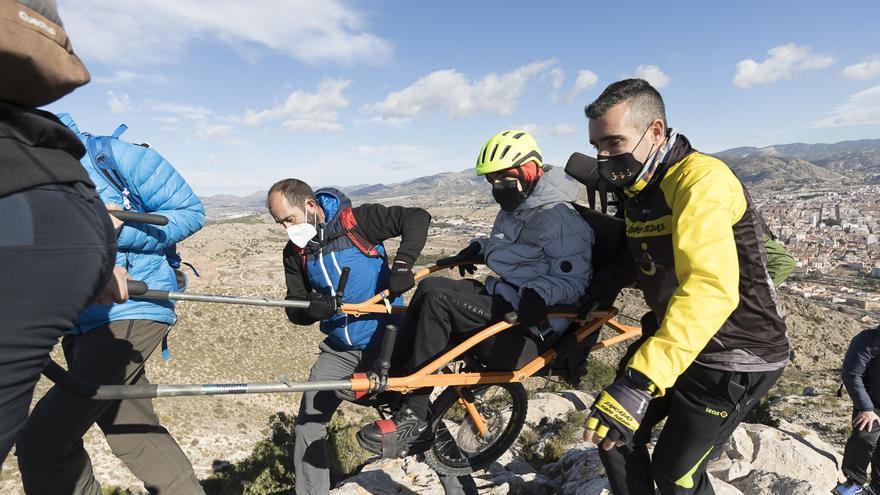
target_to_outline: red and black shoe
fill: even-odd
[[[359,444],[366,450],[386,458],[393,458],[402,457],[426,447],[430,444],[431,432],[429,422],[420,418],[408,407],[404,406],[396,411],[391,419],[377,420],[361,428],[356,435]]]

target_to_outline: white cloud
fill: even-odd
[[[570,124],[559,124],[552,126],[544,126],[533,123],[527,123],[515,126],[515,128],[524,130],[536,136],[546,135],[557,136],[575,134],[578,130],[578,125],[569,123]]]
[[[845,125],[870,124],[876,124],[880,123],[880,84],[868,89],[854,94],[849,97],[846,102],[838,107],[828,116],[815,123],[817,127],[825,127]]]
[[[145,100],[140,105],[144,111],[159,114],[152,119],[165,125],[159,128],[164,131],[191,135],[204,140],[220,140],[230,143],[239,143],[243,142],[235,136],[235,125],[240,119],[235,116],[219,116],[212,110],[206,107],[184,103],[160,100]]]
[[[542,81],[550,83],[553,89],[551,93],[551,98],[555,101],[559,101],[561,97],[559,92],[565,81],[565,73],[561,68],[557,66],[544,73],[541,77]]]
[[[348,80],[336,79],[322,81],[315,92],[310,92],[299,90],[292,92],[285,101],[271,108],[258,111],[247,110],[243,118],[244,123],[251,126],[271,122],[280,121],[282,126],[294,132],[336,132],[342,130],[342,126],[337,120],[337,111],[349,106],[349,101],[342,93],[352,82]]]
[[[579,94],[588,89],[595,87],[598,82],[598,77],[595,73],[588,69],[578,70],[578,75],[572,88],[563,98],[565,102],[570,102]]]
[[[643,79],[649,83],[654,87],[659,89],[668,86],[672,79],[664,73],[657,65],[639,65],[636,69],[633,77]]]
[[[564,83],[565,77],[564,71],[560,67],[555,67],[548,72],[546,77],[550,79],[554,90],[560,89]]]
[[[111,91],[107,91],[108,99],[108,105],[113,114],[121,114],[136,110],[129,95],[125,93],[118,93]]]
[[[841,73],[845,78],[855,80],[868,80],[880,77],[880,54],[877,54],[870,57],[865,61],[857,64],[851,65],[843,69]]]
[[[390,94],[382,101],[362,107],[362,111],[376,114],[384,119],[405,119],[429,112],[443,112],[452,117],[464,117],[479,112],[508,115],[514,111],[527,82],[549,70],[552,81],[553,70],[557,62],[554,58],[525,65],[504,74],[490,73],[471,81],[467,76],[453,69],[439,70],[421,78],[408,87]]]
[[[282,123],[283,127],[295,133],[308,132],[338,132],[342,130],[343,126],[336,122],[318,120],[300,119],[293,119]]]
[[[158,84],[167,82],[167,78],[159,74],[146,74],[125,70],[118,70],[113,72],[113,74],[108,76],[96,76],[93,80],[95,83],[111,85],[116,84],[126,84],[134,82],[141,82],[145,83]]]
[[[205,107],[173,102],[157,100],[148,100],[145,104],[148,110],[160,113],[166,113],[176,117],[193,121],[203,121],[213,114],[213,111]]]
[[[771,48],[768,52],[768,58],[760,63],[750,59],[742,60],[736,64],[736,73],[733,80],[734,85],[740,88],[746,89],[763,84],[769,84],[781,80],[791,79],[798,73],[811,70],[818,70],[826,68],[833,64],[834,60],[832,56],[813,53],[810,47],[792,43]]]
[[[233,126],[225,124],[217,125],[206,125],[199,127],[196,132],[197,137],[208,140],[227,140],[232,136]]]
[[[401,144],[399,145],[381,145],[377,146],[371,145],[361,145],[354,147],[357,154],[362,157],[381,157],[407,155],[419,155],[425,153],[425,150],[422,146]]]
[[[146,63],[159,64],[177,61],[193,41],[208,39],[222,42],[232,47],[249,60],[256,58],[256,47],[267,47],[309,64],[328,62],[344,64],[362,63],[379,64],[391,59],[393,51],[392,43],[366,30],[366,17],[344,0],[266,0],[259,2],[243,2],[236,0],[213,0],[208,7],[203,2],[175,0],[146,0],[139,2],[122,2],[111,0],[68,0],[61,3],[62,16],[76,51],[86,58],[119,65],[137,66]]]
[[[427,148],[419,145],[401,144],[390,144],[386,145],[361,145],[354,147],[354,152],[349,153],[347,162],[362,163],[357,169],[364,170],[379,169],[384,171],[407,172],[411,175],[415,170],[424,169],[426,164],[450,159],[447,152],[436,148]]]

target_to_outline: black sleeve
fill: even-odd
[[[869,378],[867,374],[872,362],[878,356],[875,356],[874,340],[879,329],[863,331],[855,336],[851,342],[844,359],[841,372],[841,378],[853,402],[855,410],[859,412],[872,409],[876,407],[868,391],[867,382]]]
[[[598,302],[601,308],[609,307],[613,304],[622,289],[634,286],[637,281],[637,276],[635,264],[629,249],[621,249],[611,264],[594,274],[588,292],[593,299]]]
[[[292,243],[288,242],[283,251],[283,262],[287,291],[285,300],[304,300],[308,298],[311,288],[305,277],[302,265],[301,256],[295,252]],[[292,323],[300,325],[310,325],[316,322],[306,316],[304,310],[292,308],[285,308],[286,313],[288,318]]]
[[[395,260],[400,260],[412,265],[419,257],[426,243],[431,216],[425,209],[396,206],[386,207],[379,204],[365,204],[353,209],[354,216],[367,238],[376,244],[400,235],[401,239]]]

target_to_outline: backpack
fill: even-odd
[[[376,244],[370,240],[359,226],[350,205],[340,211],[339,220],[342,231],[337,234],[327,238],[321,243],[322,247],[343,236],[347,237],[352,244],[365,256],[373,258],[384,256],[376,248]],[[299,254],[304,267],[306,262],[306,249],[294,245],[293,248],[295,253]]]
[[[127,125],[122,124],[109,136],[96,136],[89,133],[82,133],[86,138],[86,149],[91,161],[108,182],[123,198],[122,208],[126,211],[144,212],[145,209],[136,190],[130,187],[119,170],[116,158],[112,149],[112,140],[119,140],[120,136],[128,129]],[[185,291],[187,284],[186,274],[180,270],[182,265],[188,266],[196,276],[201,276],[192,264],[182,261],[175,242],[169,246],[164,253],[169,264],[174,271],[180,291]],[[138,146],[149,148],[149,144],[141,142]]]

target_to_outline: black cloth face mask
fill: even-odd
[[[527,192],[519,190],[520,181],[515,179],[508,179],[492,182],[492,194],[494,199],[500,206],[503,211],[512,212],[522,204],[528,196]]]
[[[599,175],[609,184],[613,187],[619,189],[623,189],[633,184],[644,166],[644,164],[636,159],[631,151],[619,154],[607,156],[597,155],[598,169]],[[650,124],[632,150],[636,149],[644,138],[650,126]],[[648,154],[649,158],[653,149],[653,144]]]

